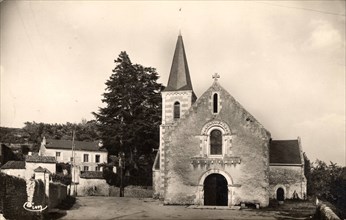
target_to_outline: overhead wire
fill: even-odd
[[[346,15],[344,14],[337,13],[325,11],[308,8],[306,8],[291,6],[275,4],[267,2],[256,2],[258,3],[274,6],[279,7],[295,9],[304,10],[314,12],[326,14],[332,15],[341,16],[345,17]]]

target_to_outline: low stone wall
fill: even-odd
[[[81,178],[79,179],[79,183],[77,186],[77,196],[109,196],[109,186],[106,181],[107,180],[101,179],[87,179]]]
[[[4,219],[42,219],[44,214],[50,209],[56,207],[59,203],[66,198],[67,194],[67,190],[66,186],[60,183],[49,183],[49,198],[46,194],[46,188],[43,181],[39,179],[32,180],[27,180],[13,176],[8,175],[0,172],[0,214],[2,211]],[[33,211],[34,207],[41,208],[45,209],[43,211]],[[32,205],[32,210],[27,204],[26,209],[23,207],[25,203],[29,204],[30,202]],[[46,209],[43,208],[47,207]]]
[[[151,195],[155,198],[159,198],[160,190],[160,171],[158,170],[154,170],[152,171],[153,179],[153,184],[152,182],[153,190],[153,195]]]
[[[318,204],[318,205],[316,209],[316,212],[314,216],[314,220],[340,220],[340,218],[326,205],[322,203]]]
[[[139,198],[152,198],[153,196],[153,189],[151,188],[146,188],[139,186],[126,186],[124,190],[124,197]],[[119,195],[119,191],[120,191],[119,187],[110,186],[110,196],[118,197]]]
[[[54,183],[49,183],[49,207],[52,208],[53,208],[60,204],[67,196],[67,186],[63,184],[56,182],[52,182]]]
[[[3,211],[3,202],[5,197],[6,187],[5,177],[6,175],[0,172],[0,213],[4,212]]]
[[[8,175],[4,174],[0,174],[0,208],[2,212],[5,219],[40,219],[45,211],[41,212],[31,212],[24,209],[23,206],[28,200],[28,194],[32,194],[32,198],[30,198],[34,204],[38,205],[39,204],[45,206],[47,203],[47,199],[45,195],[45,188],[43,182],[39,180],[34,180],[35,184],[31,185],[34,187],[27,187],[27,182],[23,179]],[[30,191],[27,194],[27,190]]]

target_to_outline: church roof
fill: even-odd
[[[272,140],[270,144],[270,163],[281,164],[301,164],[301,156],[299,144],[298,140]]]
[[[171,68],[168,84],[164,91],[172,91],[189,90],[193,90],[190,75],[186,56],[183,41],[183,39],[181,35],[179,35],[178,38],[176,45],[175,51]]]

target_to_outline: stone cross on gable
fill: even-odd
[[[217,81],[218,79],[219,77],[220,79],[220,75],[217,73],[216,73],[211,77],[215,80],[213,81]]]

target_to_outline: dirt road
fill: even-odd
[[[71,210],[66,210],[66,215],[59,219],[81,219],[85,220],[98,219],[275,219],[280,218],[279,213],[274,211],[266,211],[266,212],[255,210],[250,210],[208,209],[195,209],[184,206],[163,206],[161,202],[159,201],[147,198],[147,199],[124,198],[116,197],[78,197],[76,203]]]

